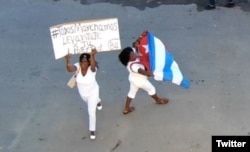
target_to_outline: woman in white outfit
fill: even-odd
[[[81,54],[79,58],[79,63],[75,63],[74,65],[71,65],[70,61],[70,57],[69,55],[65,56],[66,62],[66,68],[68,72],[76,72],[76,79],[78,91],[81,97],[86,103],[88,108],[89,122],[90,139],[94,140],[96,137],[96,108],[101,111],[102,107],[101,101],[99,97],[99,86],[96,80],[96,75],[97,67],[95,59],[95,54],[97,53],[96,49],[92,49],[92,50],[90,54],[86,53]]]
[[[148,77],[152,76],[152,72],[146,69],[145,68],[143,64],[141,63],[139,58],[135,53],[132,47],[126,47],[120,52],[119,57],[120,62],[125,66],[126,66],[129,73],[129,77],[128,77],[130,84],[130,89],[128,93],[126,101],[124,111],[123,109],[123,114],[127,114],[135,110],[135,108],[130,106],[132,99],[134,99],[138,90],[141,89],[145,90],[148,94],[149,95],[154,99],[156,104],[164,104],[168,103],[168,99],[164,98],[160,98],[157,96],[155,87],[152,85],[148,79]]]

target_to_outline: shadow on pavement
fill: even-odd
[[[179,5],[196,4],[197,6],[197,10],[199,11],[203,11],[205,6],[207,5],[209,0],[80,0],[80,4],[85,5],[89,5],[97,3],[103,3],[120,4],[123,6],[132,6],[137,8],[141,10],[143,10],[147,7],[152,8],[157,7],[161,5],[167,5],[174,4]],[[236,5],[240,7],[244,11],[250,11],[250,7],[249,0],[236,0]],[[217,0],[217,6],[222,6],[226,4],[227,2],[227,0],[221,0],[219,1]],[[52,0],[55,1],[61,1],[59,0]],[[79,0],[73,0],[77,2]]]

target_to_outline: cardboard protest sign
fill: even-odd
[[[54,51],[55,59],[58,59],[63,57],[69,53],[72,54],[80,54],[86,52],[90,52],[94,46],[98,52],[103,51],[108,51],[117,50],[121,49],[120,37],[119,33],[118,18],[110,18],[108,19],[86,20],[67,23],[57,25],[50,27],[50,32]]]

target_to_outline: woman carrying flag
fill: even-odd
[[[164,104],[168,103],[168,99],[164,98],[161,98],[157,96],[155,87],[152,85],[148,79],[148,77],[152,76],[152,72],[148,69],[146,70],[144,65],[141,63],[139,58],[135,53],[132,47],[125,47],[119,55],[119,59],[122,64],[127,67],[129,74],[130,89],[127,96],[125,107],[123,113],[123,114],[127,114],[134,111],[136,109],[135,108],[130,106],[130,104],[135,97],[138,90],[141,89],[145,90],[155,101],[156,104]]]

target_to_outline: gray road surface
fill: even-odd
[[[147,6],[143,9],[129,5],[123,5],[109,2],[86,4],[77,0],[73,1],[69,0],[62,1],[40,0],[35,2],[30,0],[0,0],[0,7],[0,98],[0,152],[129,152],[211,152],[211,135],[250,135],[250,99],[249,90],[250,82],[249,57],[250,13],[245,8],[250,8],[248,3],[238,3],[236,7],[230,9],[218,6],[214,11],[197,10],[198,6],[194,3],[184,4],[159,5],[154,7]],[[122,113],[124,102],[129,86],[127,78],[128,74],[126,70],[118,61],[117,55],[120,51],[103,52],[96,55],[100,66],[97,77],[100,87],[100,93],[104,106],[103,110],[97,112],[97,141],[89,141],[88,134],[87,115],[86,106],[81,100],[76,89],[69,89],[65,84],[71,75],[65,71],[65,63],[63,59],[55,60],[49,30],[50,26],[65,22],[97,18],[107,18],[113,17],[118,17],[122,47],[127,47],[145,28],[152,32],[167,44],[183,72],[191,81],[191,88],[187,90],[168,82],[156,82],[151,79],[157,90],[157,94],[170,98],[170,104],[162,106],[155,105],[145,92],[140,91],[132,104],[137,110],[126,117]],[[77,55],[71,59],[77,63]]]

